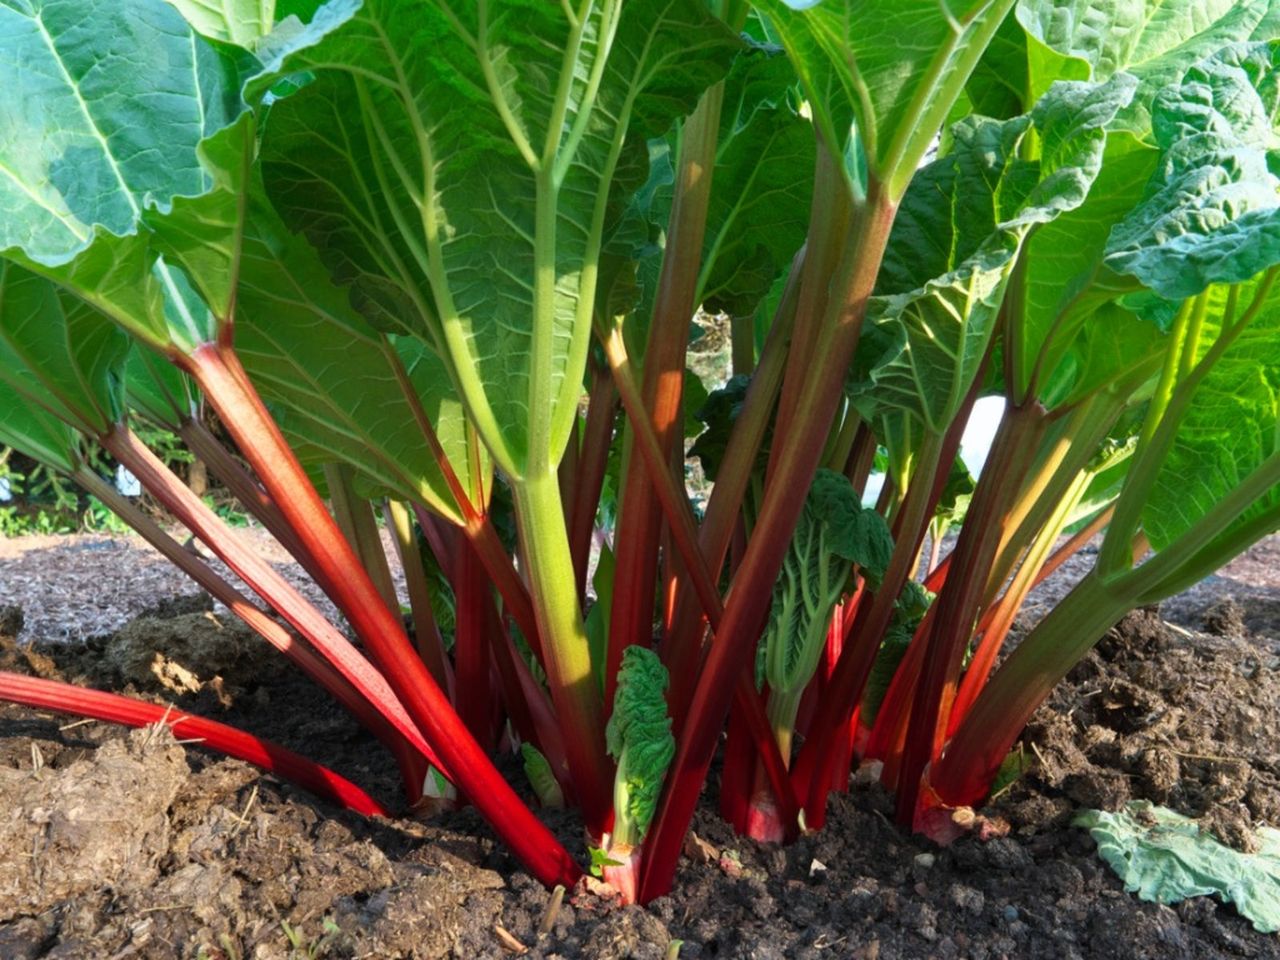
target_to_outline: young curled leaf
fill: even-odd
[[[774,590],[771,617],[757,650],[756,677],[761,686],[766,679],[770,687],[769,712],[776,731],[790,731],[800,696],[817,667],[831,615],[856,565],[869,584],[878,584],[889,562],[894,543],[881,515],[863,505],[846,476],[827,470],[818,470]]]
[[[654,814],[665,775],[675,753],[675,742],[664,696],[669,682],[667,671],[656,654],[648,648],[632,645],[625,650],[619,672],[613,712],[606,729],[608,751],[618,762],[614,792],[615,824],[613,839],[617,846],[636,846],[642,841]]]

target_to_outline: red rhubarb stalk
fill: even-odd
[[[616,389],[608,370],[593,363],[586,422],[583,429],[576,498],[572,501],[568,532],[580,602],[585,596],[585,587],[593,533],[608,462],[619,401]]]
[[[792,260],[791,271],[738,417],[734,426],[697,536],[709,570],[718,575],[741,524],[742,503],[781,388],[804,261],[803,250]],[[687,585],[678,585],[672,624],[660,651],[672,679],[668,697],[675,735],[680,734],[700,669],[707,623],[702,614],[702,606]]]
[[[628,411],[631,424],[643,415],[652,431],[664,464],[670,459],[678,439],[686,352],[693,316],[717,144],[724,85],[720,82],[707,90],[681,130],[675,189],[660,277],[643,361],[642,410]],[[633,428],[627,435],[623,453],[623,487],[620,494],[618,525],[615,540],[615,569],[605,669],[605,710],[610,711],[624,649],[631,644],[651,644],[663,512],[649,470],[631,468],[636,457]]]
[[[75,475],[76,481],[105,504],[162,554],[203,588],[334,697],[359,721],[389,745],[404,736],[340,671],[305,644],[301,643],[275,620],[262,611],[220,577],[199,558],[170,537],[152,520],[106,481],[86,469]],[[388,706],[393,704],[402,717],[401,726],[415,733],[415,747],[424,751],[429,749],[385,683],[374,673]],[[427,758],[436,763],[433,752]]]
[[[900,822],[910,827],[914,820],[920,780],[925,767],[941,752],[966,650],[978,614],[990,569],[1004,533],[1004,517],[1034,459],[1045,429],[1045,410],[1036,402],[1025,406],[1009,408],[995,440],[957,544],[953,566],[961,576],[950,576],[936,603],[938,609],[930,631],[920,682],[917,686],[898,784],[897,814]]]
[[[82,688],[70,684],[0,671],[0,699],[36,708],[135,727],[164,724],[183,740],[250,763],[300,786],[319,796],[367,816],[390,816],[385,808],[357,786],[334,772],[290,750],[232,727],[177,710],[114,694]]]
[[[1108,507],[1058,549],[1043,565],[1025,561],[1023,566],[1034,572],[1034,576],[1026,575],[1022,568],[1003,596],[985,615],[979,627],[980,641],[962,679],[949,722],[948,736],[953,736],[989,678],[999,652],[1017,615],[1031,590],[1055,572],[1060,566],[1106,527],[1113,513],[1113,507]]]
[[[839,272],[844,288],[814,353],[815,365],[803,371],[806,386],[791,429],[780,436],[774,450],[778,465],[767,485],[761,512],[730,592],[724,615],[698,683],[656,818],[646,843],[646,861],[640,895],[646,901],[669,889],[680,850],[726,716],[736,676],[743,674],[767,617],[775,581],[803,507],[804,497],[796,494],[811,485],[843,388],[843,375],[856,347],[867,302],[872,292],[896,207],[878,196],[875,185],[851,237]]]
[[[282,512],[318,562],[335,591],[334,600],[384,669],[391,686],[453,776],[455,784],[472,800],[498,834],[538,879],[549,885],[575,882],[581,870],[547,828],[523,804],[473,738],[409,642],[400,621],[387,609],[279,430],[249,382],[233,352],[221,345],[205,344],[183,360]]]
[[[185,525],[259,595],[269,602],[336,670],[343,674],[370,706],[384,716],[404,738],[429,759],[436,754],[385,679],[306,599],[256,554],[127,429],[119,428],[99,438],[103,446]],[[447,761],[436,765],[447,771]]]
[[[495,747],[496,731],[493,726],[494,701],[490,678],[491,657],[489,628],[497,625],[488,617],[492,604],[487,577],[476,553],[466,538],[459,538],[454,564],[454,586],[456,622],[454,654],[458,714],[476,739],[490,751]]]
[[[604,346],[624,408],[632,423],[637,448],[651,477],[667,520],[668,528],[683,560],[696,597],[713,629],[717,629],[724,611],[717,589],[697,543],[694,522],[687,498],[676,485],[661,452],[655,435],[644,417],[639,392],[630,371],[630,365],[620,333],[615,329],[603,337]],[[742,661],[730,695],[742,706],[743,714],[780,803],[780,813],[791,832],[798,808],[795,804],[785,766],[760,699],[754,688],[749,662]]]

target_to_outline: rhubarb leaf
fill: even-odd
[[[1196,387],[1143,511],[1143,527],[1156,550],[1168,546],[1243,482],[1252,473],[1280,451],[1280,293],[1259,279],[1239,286],[1237,314],[1261,295],[1260,308],[1256,318],[1223,353]],[[1230,288],[1215,286],[1208,291],[1207,342],[1211,342],[1233,300]],[[1280,489],[1272,488],[1266,495],[1240,509],[1231,529],[1235,529],[1280,504]]]
[[[1180,80],[1159,93],[1153,105],[1154,135],[1163,155],[1144,202],[1112,230],[1106,253],[1105,265],[1119,273],[1131,274],[1162,297],[1175,301],[1195,295],[1212,283],[1233,283],[1248,279],[1280,259],[1280,180],[1272,172],[1280,142],[1272,122],[1280,101],[1276,83],[1280,44],[1241,44],[1227,48],[1187,70]]]
[[[11,262],[0,260],[0,379],[7,380],[11,388],[27,398],[25,402],[42,406],[56,417],[93,436],[107,432],[124,414],[121,371],[129,346],[127,338],[97,310],[54,283]]]
[[[1022,2],[1017,15],[1034,37],[1027,42],[1032,54],[1033,88],[1040,89],[1059,74],[1104,79],[1124,70],[1139,77],[1134,99],[1112,125],[1101,173],[1084,205],[1034,232],[1028,247],[1022,296],[1013,304],[1018,335],[1014,346],[1012,395],[1019,403],[1026,398],[1037,370],[1039,399],[1052,405],[1064,401],[1052,393],[1073,375],[1067,353],[1082,350],[1074,341],[1082,329],[1117,322],[1128,328],[1123,337],[1132,341],[1145,337],[1132,316],[1090,319],[1099,305],[1127,292],[1100,263],[1104,253],[1116,253],[1108,243],[1112,229],[1143,200],[1161,152],[1151,147],[1162,135],[1153,128],[1152,104],[1165,86],[1177,86],[1188,69],[1229,42],[1252,36],[1273,36],[1280,32],[1280,9],[1268,0],[1247,3],[1137,0],[1115,3],[1092,0]],[[1209,201],[1211,179],[1230,180],[1232,161],[1216,172],[1210,156],[1197,182],[1188,168],[1172,179],[1193,192],[1185,204],[1189,211],[1198,195]],[[1108,382],[1107,371],[1098,367],[1089,376],[1096,387]],[[1188,106],[1212,88],[1188,88]],[[1184,164],[1204,145],[1187,143]],[[1184,202],[1168,194],[1164,204]],[[1109,261],[1107,265],[1122,269],[1124,261]],[[1158,215],[1147,226],[1159,230]],[[1199,204],[1208,215],[1212,202]],[[1136,225],[1129,244],[1138,242]],[[1165,123],[1165,147],[1170,131]]]
[[[871,173],[887,183],[890,197],[899,197],[958,96],[983,50],[1012,5],[1012,0],[981,0],[973,4],[942,0],[828,0],[815,5],[783,0],[767,0],[759,5],[795,64],[819,138],[845,168],[852,190],[860,188],[856,160],[860,151],[849,146],[851,124],[856,119],[859,140]]]
[[[77,433],[64,422],[47,413],[27,396],[20,393],[0,377],[0,446],[12,447],[20,453],[65,474],[72,474],[81,462],[77,452],[79,439]]]
[[[642,841],[654,814],[667,770],[675,754],[675,741],[664,695],[669,682],[668,673],[655,652],[645,647],[633,645],[626,648],[619,671],[613,710],[606,729],[606,741],[610,755],[618,762],[614,792],[615,822],[613,836],[615,846],[636,846]]]
[[[316,79],[272,108],[262,151],[268,189],[291,225],[302,228],[327,255],[336,279],[356,286],[357,304],[379,304],[376,320],[397,314],[403,332],[427,339],[446,361],[473,421],[498,462],[512,478],[548,471],[559,460],[575,420],[587,353],[601,235],[614,175],[626,139],[657,136],[692,109],[702,91],[721,77],[738,42],[697,0],[648,0],[590,5],[580,20],[566,5],[517,1],[490,13],[487,6],[443,0],[366,0],[355,17],[312,49],[284,59],[286,69],[312,71]]]
[[[140,412],[149,419],[176,433],[184,421],[197,413],[198,391],[191,379],[167,360],[140,344],[135,344],[129,353],[125,366],[125,387],[129,407]]]
[[[750,316],[804,240],[809,218],[815,149],[812,125],[797,112],[794,71],[787,56],[777,48],[753,47],[739,54],[726,81],[718,148],[708,212],[702,264],[697,287],[697,300],[710,312]]]
[[[1009,305],[1014,338],[1011,342],[1013,382],[1008,385],[1014,401],[1022,402],[1032,386],[1032,378],[1038,373],[1039,400],[1053,404],[1045,381],[1054,381],[1060,386],[1071,371],[1058,370],[1082,329],[1097,325],[1089,321],[1098,307],[1132,288],[1110,289],[1111,277],[1100,272],[1100,262],[1112,228],[1140,201],[1156,165],[1158,154],[1126,133],[1108,134],[1101,169],[1084,203],[1049,223],[1041,225],[1032,233],[1025,247],[1026,270],[1020,290],[1010,292]],[[1106,371],[1094,371],[1097,379],[1107,379]]]
[[[0,79],[13,102],[39,108],[9,111],[0,141],[0,252],[58,281],[154,347],[188,350],[212,339],[229,312],[235,269],[222,252],[227,217],[253,148],[253,117],[240,93],[248,77],[272,81],[263,62],[230,45],[206,41],[165,0],[87,0],[83,3],[38,0],[0,7],[0,40],[11,55],[0,60]],[[176,262],[161,257],[146,227],[172,232],[171,254],[184,248],[178,237],[187,233],[186,251],[208,268],[192,272],[209,308],[189,310]],[[304,28],[293,18],[263,44],[271,60],[318,37],[333,19],[316,16],[322,28]]]
[[[1054,373],[1042,386],[1037,398],[1049,409],[1071,406],[1105,388],[1114,387],[1123,391],[1132,391],[1155,373],[1161,362],[1167,343],[1166,330],[1159,325],[1144,319],[1117,303],[1104,303],[1091,311],[1073,336],[1056,337],[1051,354]]]
[[[134,233],[145,208],[167,209],[174,196],[197,196],[212,186],[195,148],[201,139],[228,125],[239,112],[238,97],[227,86],[228,54],[196,38],[179,13],[163,0],[86,0],[74,4],[57,0],[25,0],[0,6],[0,79],[8,106],[0,134],[0,249],[17,247],[39,264],[63,265],[107,232],[118,237]]]
[[[275,407],[282,429],[311,457],[348,463],[371,485],[361,492],[412,500],[459,524],[463,515],[425,437],[416,425],[415,411],[398,380],[392,358],[399,359],[455,473],[480,508],[489,475],[488,456],[471,457],[464,414],[443,363],[427,346],[413,338],[397,337],[389,342],[350,306],[346,292],[334,286],[318,256],[301,237],[290,235],[269,210],[255,209],[245,229],[239,269],[236,340],[238,354],[262,396]]]
[[[841,474],[819,468],[805,502],[804,509],[788,549],[779,580],[775,586],[769,621],[757,649],[756,673],[757,685],[770,684],[770,714],[804,688],[813,674],[824,646],[830,616],[851,576],[855,564],[874,589],[887,568],[893,547],[887,524],[875,510],[863,507],[849,480]],[[789,727],[794,715],[779,718]]]
[[[976,487],[975,479],[960,457],[955,457],[937,504],[931,526],[931,536],[943,537],[952,526],[962,522],[972,500]]]
[[[1030,90],[1034,98],[1058,78],[1104,80],[1124,71],[1138,78],[1139,86],[1133,101],[1118,115],[1115,128],[1145,138],[1150,132],[1150,103],[1155,94],[1176,78],[1189,66],[1234,41],[1271,38],[1280,35],[1280,10],[1272,0],[1019,0],[1017,17],[1032,39],[1028,46]]]
[[[274,21],[276,0],[166,0],[175,7],[198,33],[207,38],[232,43],[250,50],[271,31]]]
[[[1194,896],[1212,895],[1232,905],[1262,933],[1280,931],[1280,830],[1262,826],[1257,832],[1258,852],[1241,854],[1201,830],[1194,820],[1145,801],[1132,801],[1119,812],[1086,811],[1077,816],[1075,824],[1087,828],[1097,844],[1099,856],[1116,872],[1129,892],[1135,892],[1143,900],[1171,905]]]
[[[957,414],[987,350],[1009,277],[1027,233],[1082,205],[1101,167],[1108,124],[1133,93],[1133,80],[1122,75],[1104,84],[1056,83],[1029,115],[1004,122],[972,117],[954,128],[952,153],[923,168],[911,185],[895,223],[869,316],[898,342],[872,371],[873,400],[882,407],[897,407],[917,418],[928,430],[940,434]],[[1041,146],[1039,160],[1021,159],[1020,147],[1034,126]]]

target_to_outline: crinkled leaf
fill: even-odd
[[[876,584],[886,571],[892,553],[893,543],[884,519],[873,510],[864,509],[848,478],[833,471],[820,469],[815,476],[805,507],[813,520],[826,528],[826,546],[832,555],[858,566],[863,576]]]
[[[695,0],[642,0],[589,7],[578,44],[564,5],[522,0],[488,13],[485,5],[422,0],[367,0],[353,19],[313,49],[284,61],[290,69],[315,71],[315,80],[273,108],[263,150],[267,183],[279,207],[324,250],[339,281],[356,285],[358,302],[382,305],[378,319],[397,318],[404,332],[430,338],[447,360],[483,439],[513,478],[558,461],[576,415],[595,297],[595,265],[614,171],[627,136],[651,138],[692,109],[702,91],[721,76],[738,41]]]
[[[669,677],[656,652],[638,645],[626,647],[619,672],[613,710],[606,728],[606,740],[609,752],[618,762],[615,786],[615,839],[635,846],[641,841],[653,817],[666,773],[676,750],[665,698]]]
[[[1280,140],[1273,128],[1273,117],[1280,104],[1276,75],[1280,44],[1242,44],[1229,47],[1187,70],[1180,81],[1159,93],[1153,107],[1154,136],[1163,153],[1144,202],[1112,230],[1104,263],[1116,272],[1131,274],[1162,297],[1177,300],[1197,294],[1211,283],[1232,283],[1247,279],[1280,260],[1280,180],[1270,170]]]
[[[1104,84],[1058,83],[1042,98],[1030,116],[1004,121],[973,117],[956,126],[952,152],[924,168],[912,183],[897,218],[869,316],[897,339],[897,344],[871,373],[873,402],[882,407],[897,407],[919,419],[926,429],[940,434],[956,415],[986,352],[1009,276],[1027,233],[1082,205],[1101,167],[1108,123],[1133,92],[1133,80],[1120,76]],[[1033,125],[1041,143],[1040,160],[1021,160],[1018,149]]]
[[[1116,872],[1129,892],[1136,892],[1141,899],[1170,905],[1194,896],[1212,895],[1233,905],[1258,930],[1267,934],[1280,930],[1280,831],[1265,826],[1257,829],[1258,852],[1241,854],[1202,831],[1195,821],[1166,808],[1141,801],[1131,801],[1121,812],[1085,811],[1074,822],[1088,829],[1098,846],[1099,856]]]
[[[1029,44],[1029,77],[1032,96],[1037,96],[1058,78],[1105,80],[1123,71],[1138,77],[1139,88],[1131,104],[1118,116],[1116,127],[1144,138],[1150,133],[1150,103],[1155,94],[1191,65],[1233,41],[1270,38],[1280,35],[1280,10],[1272,0],[1020,0],[1016,17],[1034,40]]]
[[[872,509],[864,508],[848,477],[821,468],[816,474],[774,590],[770,618],[757,649],[756,673],[758,686],[767,680],[775,697],[784,698],[805,686],[812,676],[822,652],[829,620],[855,564],[872,584],[877,583],[887,567],[894,546],[884,519]]]

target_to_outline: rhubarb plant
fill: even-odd
[[[735,829],[781,843],[822,826],[829,792],[846,788],[854,764],[876,761],[905,827],[943,837],[954,807],[981,803],[1028,718],[1054,685],[1127,610],[1179,591],[1280,526],[1278,218],[1280,3],[1080,0],[303,0],[209,4],[172,0],[11,0],[0,5],[1,78],[10,94],[0,128],[0,440],[79,482],[335,698],[397,759],[404,796],[374,799],[312,762],[216,724],[199,728],[207,746],[247,758],[367,814],[470,802],[538,879],[571,884],[595,861],[627,900],[666,893],[716,750],[723,749],[720,808]],[[141,418],[172,430],[333,601],[345,620],[330,621],[171,474],[130,427]],[[152,722],[154,705],[3,675],[0,697],[127,723]],[[1002,660],[1003,647],[1030,589],[1093,537],[1103,538],[1094,570]],[[98,442],[241,581],[226,579],[85,464],[83,442]],[[494,764],[499,752],[520,748],[539,804],[580,810],[582,844],[561,844]],[[701,400],[686,369],[697,325],[717,324],[733,378]],[[976,401],[1000,397],[1005,409],[986,466],[970,479],[956,456]],[[378,517],[406,574],[407,597],[396,596]],[[686,448],[713,482],[695,499],[686,487]],[[887,477],[879,496],[864,496],[877,462]]]

